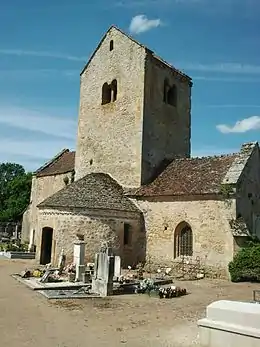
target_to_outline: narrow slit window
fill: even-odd
[[[126,223],[124,223],[124,245],[130,245],[131,243],[131,228],[130,224]]]
[[[111,52],[114,48],[114,42],[112,39],[110,42],[110,50]]]

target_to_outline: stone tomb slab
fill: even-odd
[[[39,278],[32,278],[34,277],[28,278],[22,278],[19,274],[15,274],[10,276],[14,277],[13,278],[20,282],[24,284],[28,287],[33,290],[41,290],[62,289],[68,289],[72,288],[74,290],[78,288],[90,286],[90,283],[76,282],[71,282],[67,281],[63,282],[59,282],[43,283],[39,282]]]
[[[51,289],[53,290],[40,290],[39,293],[46,297],[48,299],[54,299],[58,300],[65,299],[84,299],[101,298],[101,296],[93,293],[88,294],[83,291],[78,291],[74,289],[60,289],[55,290]]]

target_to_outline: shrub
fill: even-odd
[[[235,255],[233,260],[229,264],[229,270],[232,282],[241,282],[245,281],[256,282],[260,282],[260,242],[249,242],[247,247],[243,248]]]
[[[10,242],[6,243],[0,243],[0,251],[15,251],[24,252],[28,251],[28,244],[24,243],[25,244],[15,245],[14,243]]]

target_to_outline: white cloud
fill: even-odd
[[[76,115],[72,114],[70,118],[66,117],[58,116],[61,111],[56,110],[50,111],[38,111],[36,110],[17,107],[8,107],[0,106],[0,124],[7,125],[13,127],[40,133],[57,137],[61,137],[69,139],[75,139],[77,126]]]
[[[33,141],[25,140],[15,140],[8,138],[0,138],[0,162],[15,162],[20,164],[24,166],[26,170],[30,171],[34,171],[57,154],[60,151],[65,148],[73,149],[75,146],[74,141],[63,139],[57,139],[53,140],[47,139],[42,141],[32,140]]]
[[[220,104],[218,105],[201,105],[202,107],[209,108],[260,108],[260,105],[246,104]]]
[[[232,83],[236,82],[243,83],[260,83],[260,79],[259,78],[255,78],[239,77],[213,76],[192,76],[192,78],[193,80],[215,82],[228,82]]]
[[[223,63],[212,64],[190,63],[183,63],[178,65],[183,69],[186,69],[194,71],[211,72],[227,73],[234,74],[260,74],[260,65],[245,64],[239,63],[229,63],[221,62]]]
[[[71,114],[69,118],[67,108],[61,109],[43,110],[41,109],[35,110],[31,108],[25,108],[12,106],[5,106],[0,104],[0,162],[10,161],[20,163],[28,170],[35,170],[45,162],[54,156],[64,148],[74,149],[75,147],[77,132],[77,124],[76,115]],[[31,131],[25,134],[18,129]],[[8,127],[11,127],[12,131],[8,131]]]
[[[62,77],[69,78],[79,78],[79,75],[80,71],[75,69],[76,70],[70,70],[48,69],[10,69],[8,70],[4,69],[6,70],[0,70],[0,78],[6,79],[7,78],[17,79],[21,79],[25,80],[35,78],[58,78]]]
[[[113,4],[117,7],[131,8],[138,7],[150,7],[148,8],[154,7],[161,6],[159,7],[165,6],[170,7],[173,5],[180,4],[184,4],[188,5],[192,4],[203,3],[208,0],[130,0],[132,1],[126,0],[120,0],[122,1],[117,1]]]
[[[42,51],[25,50],[19,49],[0,49],[0,54],[5,55],[24,56],[30,56],[43,57],[50,58],[67,60],[76,61],[81,61],[85,62],[86,58],[63,53],[56,52]]]
[[[143,15],[138,15],[134,17],[133,17],[130,24],[129,29],[130,33],[133,34],[139,34],[150,30],[154,28],[158,27],[162,25],[162,23],[160,19],[148,19],[147,16]]]
[[[260,128],[260,117],[258,116],[253,116],[248,118],[247,118],[238,121],[232,126],[225,124],[220,124],[215,127],[220,131],[220,132],[225,134],[232,133],[243,133],[254,130],[259,130]]]
[[[8,138],[4,138],[0,140],[0,158],[4,155],[17,155],[30,157],[32,159],[36,159],[38,160],[42,158],[43,160],[48,159],[55,155],[64,148],[69,148],[74,147],[74,142],[70,140],[61,140],[56,139],[52,140],[48,139],[39,141],[35,140],[30,141],[28,140],[15,140]]]

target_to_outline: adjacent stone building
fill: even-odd
[[[65,149],[59,153],[51,160],[38,169],[33,175],[30,202],[28,207],[23,216],[22,237],[23,242],[29,242],[31,248],[35,243],[35,235],[37,227],[38,217],[38,205],[47,198],[69,184],[74,180],[74,174],[75,152],[72,152],[67,149]]]
[[[190,158],[191,112],[191,78],[176,69],[155,55],[152,51],[134,40],[115,27],[110,27],[80,75],[80,104],[76,152],[64,151],[36,172],[33,179],[31,203],[24,217],[23,235],[30,230],[30,243],[36,245],[37,260],[43,264],[51,262],[55,265],[63,248],[68,260],[72,262],[73,242],[77,234],[84,234],[86,242],[86,261],[93,261],[94,254],[104,243],[109,244],[116,254],[120,255],[124,266],[146,262],[155,268],[167,266],[174,268],[179,264],[200,262],[200,268],[207,273],[226,277],[228,264],[238,249],[253,235],[260,235],[259,220],[260,166],[259,147],[257,143],[244,144],[238,153],[223,156],[200,158]]]
[[[127,195],[137,200],[139,206],[143,212],[145,220],[145,227],[147,238],[147,254],[153,264],[168,266],[178,262],[181,256],[187,257],[187,261],[197,259],[206,272],[226,276],[228,264],[233,258],[236,251],[247,241],[251,233],[260,237],[259,221],[260,201],[259,197],[260,187],[260,163],[259,148],[257,143],[243,145],[240,152],[229,155],[211,157],[178,159],[173,161],[152,183],[131,191]]]

